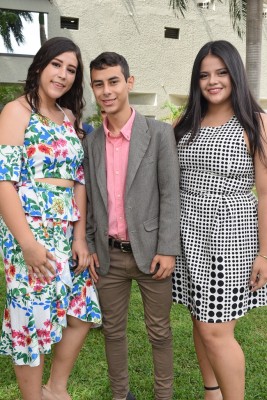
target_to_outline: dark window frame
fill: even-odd
[[[79,18],[71,17],[67,17],[61,16],[60,19],[60,25],[61,29],[78,30],[79,30]]]
[[[179,40],[180,38],[180,29],[178,28],[169,27],[165,27],[164,30],[164,37],[170,39],[174,39]]]

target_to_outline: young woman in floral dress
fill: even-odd
[[[7,293],[2,333],[0,340],[0,354],[10,355],[13,359],[15,372],[23,400],[70,400],[66,387],[69,375],[90,327],[102,323],[97,296],[88,271],[90,257],[85,237],[86,211],[86,197],[82,165],[83,151],[78,135],[83,135],[79,127],[83,105],[83,67],[79,48],[68,38],[54,38],[47,41],[38,52],[29,68],[23,96],[5,106],[0,117],[0,252],[3,258],[7,287]],[[42,388],[44,354],[50,353],[52,344],[56,344],[49,383]]]

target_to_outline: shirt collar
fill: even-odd
[[[130,117],[126,123],[122,128],[120,131],[123,136],[126,140],[130,141],[131,138],[132,128],[136,112],[135,111],[132,107],[131,110],[132,112]],[[108,128],[108,120],[107,116],[106,116],[103,122],[103,126],[106,137],[111,137],[111,133]]]

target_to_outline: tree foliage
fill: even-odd
[[[0,87],[0,113],[4,105],[13,100],[22,94],[23,90],[23,85],[21,84],[1,84]]]
[[[160,119],[163,121],[172,124],[177,120],[184,111],[185,109],[185,105],[182,105],[178,106],[169,101],[166,101],[161,108],[164,109],[166,109],[168,111],[168,115]]]
[[[4,9],[0,8],[0,36],[3,38],[4,44],[8,51],[13,52],[13,48],[11,42],[11,33],[13,34],[16,41],[18,45],[23,44],[25,40],[23,33],[23,19],[29,22],[33,22],[32,16],[30,12],[17,10]]]
[[[247,0],[229,0],[229,13],[233,28],[237,33],[239,37],[243,38],[246,32],[246,28],[247,8]]]
[[[229,0],[229,14],[232,24],[233,28],[237,33],[240,38],[244,38],[246,27],[246,20],[247,0]],[[188,9],[189,3],[190,0],[169,0],[169,5],[174,11],[177,17],[180,13],[185,18],[185,13]],[[216,2],[216,0],[210,0],[211,5]],[[217,0],[218,2],[223,3],[223,0]]]
[[[95,129],[102,125],[102,121],[103,123],[101,112],[100,106],[97,103],[95,106],[96,112],[92,115],[87,118],[85,122],[92,125]]]

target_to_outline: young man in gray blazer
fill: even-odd
[[[152,348],[155,381],[154,388],[156,400],[171,400],[173,391],[173,361],[172,338],[170,326],[170,312],[172,301],[172,272],[174,271],[175,257],[180,252],[179,229],[179,171],[177,153],[173,131],[170,125],[144,117],[129,106],[129,91],[133,88],[134,77],[130,76],[128,63],[120,54],[105,51],[90,63],[91,85],[97,102],[107,115],[102,126],[84,139],[85,158],[84,165],[88,199],[87,238],[91,255],[90,271],[98,290],[103,316],[103,329],[110,382],[114,400],[134,400],[135,396],[129,390],[127,342],[126,333],[128,308],[132,279],[137,280],[143,301],[146,327]]]

